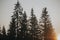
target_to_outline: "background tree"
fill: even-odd
[[[1,33],[1,26],[0,28],[0,35]]]
[[[2,40],[2,31],[0,26],[0,40]]]
[[[4,26],[3,25],[2,32],[2,40],[6,40],[6,31]]]
[[[48,14],[46,10],[47,10],[47,8],[43,8],[42,15],[40,23],[40,27],[42,27],[42,31],[43,31],[42,35],[42,39],[47,40],[53,40],[54,35],[55,36],[54,32],[54,28],[53,28]]]

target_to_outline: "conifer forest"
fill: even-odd
[[[50,15],[48,13],[47,7],[45,7],[42,10],[41,16],[39,21],[37,19],[36,15],[34,14],[34,9],[33,8],[31,8],[31,15],[30,15],[30,18],[28,18],[28,16],[26,15],[27,14],[26,11],[23,12],[23,9],[22,6],[20,5],[19,1],[17,1],[17,3],[15,4],[14,9],[13,9],[14,11],[13,11],[13,15],[11,16],[11,20],[9,25],[9,29],[6,31],[5,26],[3,26],[2,30],[0,29],[0,40],[56,40],[56,34],[50,19],[50,17],[49,17]],[[0,28],[1,28],[1,27]]]

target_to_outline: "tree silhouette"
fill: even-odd
[[[21,36],[22,40],[25,40],[26,39],[27,31],[27,18],[26,11],[24,11],[22,23],[21,21]]]
[[[6,31],[4,26],[3,25],[2,34],[2,40],[6,40]]]
[[[22,12],[23,10],[20,4],[19,5],[19,1],[17,1],[17,3],[15,7],[15,11],[14,11],[16,19],[16,35],[17,39],[21,39],[22,36],[20,36],[24,33],[21,33],[22,29],[21,31],[22,25],[23,20],[22,22],[23,18],[23,13]]]
[[[11,21],[9,27],[7,34],[6,35],[6,31],[4,25],[2,31],[0,28],[0,40],[56,40],[56,35],[53,27],[49,17],[48,12],[46,7],[44,8],[43,9],[41,18],[39,23],[39,20],[38,22],[36,15],[34,13],[33,7],[31,10],[31,15],[29,19],[27,19],[26,11],[23,12],[23,9],[20,4],[18,0],[16,5],[15,3],[15,6],[13,14],[11,17]]]
[[[8,31],[8,35],[9,39],[12,39],[10,40],[15,39],[16,35],[16,30],[15,32],[16,28],[15,23],[15,19],[12,15],[12,19],[10,23],[10,27]]]
[[[2,33],[5,37],[6,34],[6,31],[4,26],[3,25]]]
[[[49,16],[46,10],[47,10],[47,8],[43,8],[42,15],[40,23],[40,25],[42,28],[43,33],[42,34],[42,39],[47,40],[53,40],[53,36],[55,36],[53,27],[52,26]]]
[[[2,31],[0,26],[0,40],[2,40]]]
[[[0,28],[0,35],[1,33],[1,26]]]
[[[35,15],[34,14],[33,7],[31,10],[31,20],[30,18],[31,22],[30,20],[31,25],[30,26],[31,28],[30,33],[32,37],[32,40],[38,40],[40,35],[40,29],[39,28],[37,19]]]
[[[17,4],[15,4],[15,8],[12,16],[12,21],[10,26],[10,29],[9,29],[10,32],[9,35],[11,35],[13,39],[13,37],[16,37],[16,39],[19,39],[21,34],[20,34],[21,33],[21,23],[22,23],[22,17],[23,17],[23,13],[22,12],[23,11],[22,7],[20,6],[19,1],[17,1]],[[12,32],[12,33],[11,33]]]

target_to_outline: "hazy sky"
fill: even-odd
[[[53,24],[53,26],[55,29],[58,35],[59,33],[60,35],[60,0],[19,0],[20,3],[23,8],[23,10],[27,12],[27,15],[30,16],[29,13],[30,15],[31,9],[32,7],[34,10],[34,15],[35,13],[38,19],[40,18],[42,13],[42,9],[45,7],[47,7],[47,10],[50,16],[52,24]],[[0,0],[0,26],[6,25],[5,26],[7,29],[9,25],[9,23],[11,20],[11,15],[12,15],[14,10],[13,10],[15,5],[17,2],[17,0]]]

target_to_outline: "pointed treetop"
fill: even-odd
[[[32,7],[31,12],[33,12],[33,8]]]
[[[33,15],[34,11],[32,7],[31,12],[31,16],[35,15],[34,14]]]
[[[7,35],[6,34],[5,26],[4,25],[2,31],[3,35]]]
[[[15,4],[15,9],[13,9],[17,11],[18,9],[21,13],[23,10],[23,9],[19,2],[19,0],[17,0],[17,4]]]
[[[4,31],[5,30],[5,26],[3,26]]]
[[[43,16],[47,16],[48,14],[47,7],[46,7],[44,8],[43,9],[42,14]]]
[[[19,4],[19,0],[17,0],[17,4]]]
[[[17,4],[20,5],[19,0],[17,0]]]
[[[47,7],[46,7],[44,8],[43,9],[43,13],[47,13]]]
[[[24,11],[24,15],[22,16],[27,17],[26,12],[27,11]]]
[[[44,9],[45,10],[47,10],[46,6]]]

